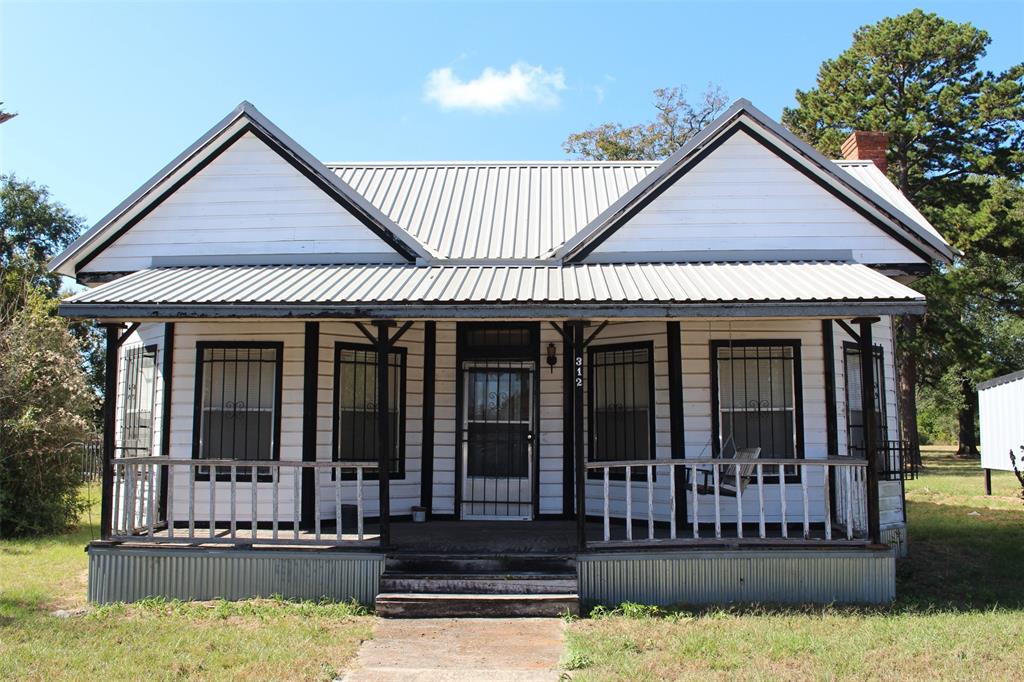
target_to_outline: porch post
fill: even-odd
[[[303,462],[316,462],[316,446],[318,406],[319,344],[319,322],[306,322],[304,329],[303,409],[302,432],[302,445],[301,449]],[[315,487],[317,483],[316,470],[311,467],[303,467],[301,477],[301,526],[308,529],[315,525]],[[337,529],[339,536],[342,529]]]
[[[860,318],[854,321],[859,323],[859,346],[861,365],[861,386],[862,392],[861,401],[863,413],[864,439],[867,464],[867,497],[869,539],[874,544],[881,544],[877,458],[878,448],[876,431],[874,357],[872,335],[872,324],[879,318]]]
[[[584,451],[583,414],[584,403],[583,384],[583,373],[584,361],[583,357],[584,343],[583,333],[584,321],[570,321],[566,325],[573,352],[572,388],[573,434],[573,445],[575,460],[577,539],[578,549],[583,552],[586,548],[586,523],[585,494],[586,476]]]
[[[671,459],[685,459],[685,440],[681,340],[681,330],[679,321],[667,322],[666,333],[668,349],[669,392],[670,406]],[[676,501],[675,508],[676,529],[684,528],[687,516],[686,473],[683,466],[676,466],[671,468],[674,479]]]
[[[424,326],[424,360],[422,420],[422,428],[420,496],[420,505],[426,509],[426,515],[428,519],[432,517],[433,511],[434,443],[436,384],[435,378],[436,370],[436,321],[427,321]]]
[[[390,472],[390,449],[389,404],[388,368],[389,362],[389,328],[394,323],[387,321],[378,321],[374,323],[377,328],[376,352],[377,356],[377,389],[378,463],[380,544],[384,547],[390,545],[390,488],[389,484]]]
[[[174,322],[164,323],[164,336],[162,352],[162,387],[161,391],[162,399],[161,432],[160,455],[166,458],[170,457],[170,439],[172,408],[172,400],[175,326]],[[168,515],[167,501],[168,496],[169,466],[161,466],[158,517],[166,521],[169,526],[172,522]]]
[[[103,326],[106,332],[104,405],[103,410],[103,465],[102,474],[100,538],[106,540],[112,536],[112,513],[114,474],[113,462],[115,453],[115,417],[118,370],[118,344],[121,324],[105,324]]]

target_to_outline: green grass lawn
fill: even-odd
[[[128,606],[120,605],[95,609],[85,605],[86,543],[97,536],[95,506],[76,532],[48,539],[23,541],[0,541],[0,679],[64,680],[193,679],[335,679],[363,640],[371,636],[372,620],[357,607],[341,604],[302,604],[264,600],[187,604],[156,601]]]
[[[752,679],[860,678],[883,679],[1021,679],[1021,653],[1024,648],[1024,503],[1014,495],[1020,489],[1011,473],[993,473],[993,497],[984,496],[983,476],[977,460],[960,460],[943,451],[925,452],[925,468],[920,478],[907,484],[910,557],[897,563],[897,603],[886,608],[818,607],[792,608],[752,607],[696,611],[678,610],[653,616],[641,609],[577,621],[569,628],[564,662],[574,680],[646,680],[721,677]]]

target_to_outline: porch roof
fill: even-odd
[[[337,265],[213,266],[144,269],[77,295],[62,303],[60,313],[71,317],[128,319],[208,317],[335,317],[368,318],[581,317],[842,316],[919,313],[924,311],[924,296],[865,265],[833,262],[772,262],[768,263],[656,263],[553,265],[496,264],[431,266],[385,264]]]

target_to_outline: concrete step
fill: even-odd
[[[404,554],[392,554],[386,558],[386,571],[394,573],[475,574],[544,573],[576,574],[576,561],[574,556],[528,554],[496,555]]]
[[[579,606],[578,595],[574,593],[560,594],[481,594],[379,593],[376,598],[376,611],[378,616],[389,618],[493,617],[557,617],[569,613],[578,616]]]
[[[553,573],[466,574],[462,573],[399,573],[385,572],[380,579],[380,591],[387,593],[441,593],[464,594],[569,594],[577,592],[577,578],[576,574]]]

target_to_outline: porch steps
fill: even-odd
[[[556,616],[579,612],[575,558],[545,555],[422,555],[392,555],[387,558],[385,573],[381,576],[375,604],[377,614],[383,617],[525,617]]]

